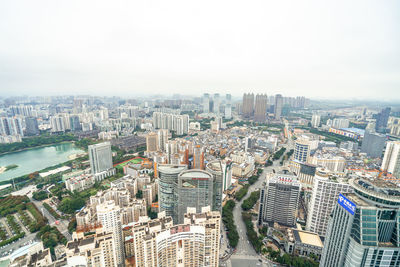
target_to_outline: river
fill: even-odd
[[[0,156],[0,166],[7,166],[13,164],[19,165],[18,167],[4,172],[0,174],[0,181],[8,180],[14,178],[47,168],[69,160],[68,156],[73,154],[85,152],[78,148],[71,142],[64,143],[42,147],[34,148],[22,151],[5,154]]]

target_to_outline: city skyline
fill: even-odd
[[[353,98],[387,100],[400,100],[400,95],[396,94],[400,84],[399,71],[399,18],[395,12],[399,7],[398,1],[387,1],[383,4],[372,1],[336,1],[328,4],[315,1],[300,3],[256,1],[250,5],[223,1],[217,4],[207,0],[198,5],[178,1],[143,3],[109,3],[97,1],[95,5],[91,2],[46,3],[46,10],[26,0],[23,11],[18,3],[8,1],[0,5],[0,30],[1,36],[0,57],[3,63],[0,72],[0,90],[4,96],[21,95],[95,94],[129,96],[172,93],[200,95],[205,91],[219,94],[230,93],[236,97],[245,92],[291,95],[303,95],[309,98]]]

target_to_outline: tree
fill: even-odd
[[[136,198],[138,199],[142,199],[143,198],[143,194],[142,190],[138,190],[138,192],[136,194]]]

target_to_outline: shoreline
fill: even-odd
[[[37,148],[42,148],[44,147],[56,145],[66,143],[74,143],[75,145],[75,141],[61,141],[63,142],[48,144],[38,146],[30,147],[9,152],[6,152],[0,153],[0,157],[4,155],[11,154],[16,152],[20,152],[29,150]]]

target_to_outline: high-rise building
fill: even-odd
[[[163,151],[166,151],[166,145],[168,141],[169,136],[169,132],[168,129],[161,129],[157,131],[157,138],[158,148]]]
[[[154,152],[158,151],[158,137],[157,133],[153,132],[149,133],[148,133],[146,137],[146,151],[149,152]]]
[[[219,115],[220,111],[220,96],[217,92],[215,95],[214,93],[213,106],[213,112],[218,115]]]
[[[260,198],[259,217],[258,221],[259,225],[266,223],[271,224],[276,222],[277,223],[288,226],[294,226],[296,222],[296,217],[301,188],[301,184],[297,181],[296,176],[283,172],[285,173],[279,173],[269,180],[268,180],[266,188],[261,190]]]
[[[232,102],[231,98],[232,100],[231,94],[226,94],[225,106],[225,110],[224,115],[225,119],[231,119],[232,117]]]
[[[203,113],[209,113],[210,111],[210,95],[208,93],[204,93],[206,94],[203,94],[202,104],[203,108]]]
[[[321,116],[316,114],[313,114],[312,117],[311,122],[311,126],[315,128],[319,127],[320,123]]]
[[[10,109],[13,116],[20,115],[25,117],[29,117],[34,116],[34,113],[33,106],[29,105],[20,105],[18,106],[10,106]]]
[[[220,233],[221,217],[221,213],[217,211],[210,211],[210,207],[205,207],[201,209],[201,213],[197,213],[195,209],[188,208],[188,210],[184,217],[184,225],[196,225],[203,226],[205,229],[204,259],[204,266],[219,266]]]
[[[204,169],[204,153],[203,149],[200,145],[196,145],[194,148],[193,153],[193,164],[192,168],[195,169]]]
[[[253,93],[249,94],[251,93],[246,94],[246,92],[243,96],[242,112],[243,116],[243,117],[248,119],[253,117],[254,111],[254,95]]]
[[[310,144],[308,140],[303,138],[300,138],[296,140],[295,145],[293,157],[293,159],[298,161],[301,162],[307,162],[307,160],[310,154]]]
[[[184,216],[184,224],[172,225],[171,217],[165,217],[165,213],[160,213],[157,219],[146,221],[142,221],[136,224],[125,227],[124,231],[125,241],[125,250],[128,257],[132,259],[136,264],[135,266],[149,267],[190,266],[204,266],[215,267],[219,266],[219,254],[220,232],[221,216],[219,212],[211,211],[209,207],[204,207],[200,213],[196,213],[195,209],[189,208],[187,212]]]
[[[348,128],[349,126],[349,121],[348,119],[340,118],[334,118],[332,122],[332,127],[338,129]]]
[[[255,101],[255,105],[254,120],[258,122],[265,122],[267,118],[267,113],[266,113],[268,101],[268,98],[266,94],[257,94],[256,97]]]
[[[22,119],[18,117],[13,118],[7,117],[3,117],[1,118],[0,119],[0,135],[17,135],[24,136],[23,132],[22,123]]]
[[[195,208],[197,212],[201,212],[202,207],[210,206],[211,208],[213,205],[213,176],[209,173],[205,171],[199,170],[187,170],[181,172],[178,176],[178,182],[174,191],[177,202],[177,206],[175,208],[173,219],[177,219],[177,223],[183,223],[183,219],[188,207]]]
[[[212,210],[222,211],[222,197],[223,191],[227,190],[231,184],[232,174],[232,162],[228,162],[221,160],[210,161],[206,166],[206,171],[213,175],[213,203]]]
[[[354,190],[354,193],[340,194],[337,200],[329,221],[328,226],[327,235],[324,244],[323,253],[321,258],[320,265],[325,267],[344,266],[400,266],[400,240],[399,236],[400,222],[400,190],[395,184],[379,179],[370,180],[361,178],[356,178],[348,181]]]
[[[283,98],[281,94],[277,94],[275,97],[275,105],[274,112],[275,118],[276,120],[280,120],[282,112],[283,102]]]
[[[347,179],[343,178],[339,178],[331,175],[325,169],[318,168],[314,177],[314,181],[311,198],[308,211],[307,217],[306,230],[316,233],[321,236],[325,236],[326,234],[329,219],[335,203],[340,193],[349,193],[353,192],[352,187],[348,184]]]
[[[381,167],[381,170],[392,174],[397,178],[400,178],[400,141],[391,141],[387,143]]]
[[[173,131],[178,135],[180,135],[187,134],[189,130],[189,117],[187,114],[183,115],[179,115],[175,114],[158,112],[153,112],[153,125],[155,129],[167,129],[171,131]]]
[[[178,165],[160,164],[156,166],[159,179],[158,193],[159,203],[159,208],[160,212],[165,211],[166,215],[173,217],[174,215],[175,206],[177,205],[177,201],[175,198],[175,185],[178,184],[178,175],[183,171],[187,169],[187,165]],[[173,218],[174,222],[178,222],[176,218]]]
[[[99,229],[97,228],[95,233],[90,234],[81,232],[74,232],[73,236],[73,240],[67,243],[64,251],[66,255],[67,266],[118,266],[116,261],[117,257],[116,252],[115,240],[112,233],[104,233]],[[56,267],[59,264],[55,264]]]
[[[389,117],[391,110],[391,108],[389,107],[384,108],[386,109],[382,109],[382,111],[376,115],[376,119],[375,130],[378,132],[385,133],[387,126]]]
[[[361,151],[362,153],[366,153],[369,157],[373,158],[377,158],[382,156],[382,153],[385,145],[386,137],[385,135],[377,133],[366,131],[365,132],[361,147]]]
[[[36,118],[34,117],[26,117],[25,119],[26,131],[26,135],[38,135],[40,132],[38,126],[38,122]]]
[[[231,119],[232,117],[232,108],[231,104],[226,104],[225,106],[225,110],[224,115],[225,119]]]
[[[100,144],[89,145],[88,148],[89,158],[91,170],[92,174],[95,176],[96,180],[101,180],[108,176],[115,174],[115,170],[113,167],[112,157],[111,144],[108,142],[98,143]]]
[[[107,233],[111,233],[114,241],[115,249],[115,261],[118,266],[124,266],[125,259],[124,254],[124,248],[122,236],[122,228],[120,214],[120,207],[115,205],[114,201],[107,201],[103,203],[96,206],[97,218],[98,222],[100,222],[103,228],[103,231]]]
[[[82,129],[80,122],[79,116],[77,115],[71,115],[69,116],[71,131],[81,131]]]

